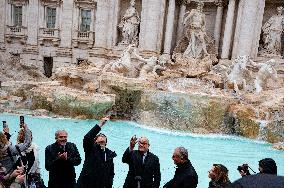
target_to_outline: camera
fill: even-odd
[[[240,166],[239,165],[237,169],[239,172],[243,171],[246,175],[250,175],[249,169],[249,165],[248,164],[244,164]]]
[[[24,124],[24,116],[20,116],[20,127],[21,129]]]

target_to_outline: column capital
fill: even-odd
[[[224,6],[227,2],[228,1],[220,0],[215,0],[214,3],[217,7],[224,7]]]

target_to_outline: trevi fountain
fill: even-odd
[[[130,120],[148,126],[201,134],[222,134],[235,135],[274,143],[275,148],[284,150],[284,2],[280,0],[68,0],[1,0],[0,5],[0,49],[1,73],[0,108],[2,112],[28,114],[38,116],[67,117],[82,119],[97,119],[102,117],[111,110],[113,119]]]

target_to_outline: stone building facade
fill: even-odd
[[[94,63],[116,58],[124,48],[118,44],[121,39],[121,34],[118,28],[118,25],[125,11],[129,5],[130,0],[0,0],[0,51],[7,56],[15,55],[20,56],[21,63],[28,64],[32,64],[47,69],[74,64],[86,59]],[[204,8],[204,12],[206,16],[206,31],[208,35],[215,39],[216,48],[218,49],[218,57],[221,59],[230,59],[242,55],[249,55],[253,58],[258,57],[259,46],[261,37],[261,28],[263,24],[272,14],[276,13],[276,6],[284,6],[283,0],[202,0],[205,4]],[[150,54],[172,54],[173,50],[183,33],[183,19],[186,12],[196,7],[197,0],[184,1],[182,0],[137,0],[135,5],[141,19],[139,30],[139,43],[138,47],[141,53],[145,55]],[[45,73],[48,75],[52,73]]]

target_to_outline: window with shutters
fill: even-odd
[[[13,20],[14,26],[22,26],[22,6],[18,6],[14,5],[13,8],[13,12],[12,10],[13,14]]]
[[[81,9],[81,19],[80,30],[81,32],[85,32],[90,31],[91,21],[91,10]]]
[[[47,28],[55,28],[56,18],[56,8],[47,7],[46,10],[46,20]]]

